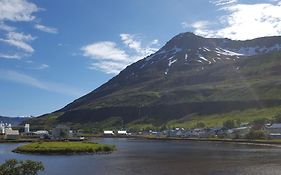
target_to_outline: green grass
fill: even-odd
[[[108,145],[95,143],[89,142],[69,142],[65,141],[65,142],[61,141],[61,142],[57,141],[54,141],[50,142],[35,142],[21,146],[18,147],[14,150],[12,151],[19,153],[43,154],[70,154],[91,153],[104,153],[111,152],[115,150],[115,146],[113,145]]]
[[[260,109],[249,109],[241,111],[235,111],[228,113],[221,114],[207,115],[196,115],[196,114],[189,117],[177,120],[173,120],[169,122],[168,122],[167,126],[170,127],[178,127],[191,128],[195,127],[197,123],[202,122],[207,126],[205,127],[211,127],[222,126],[224,121],[231,120],[236,120],[242,122],[251,122],[257,119],[262,118],[273,119],[276,115],[281,113],[281,106],[277,106],[277,107],[264,108]]]

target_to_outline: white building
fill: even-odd
[[[104,133],[104,135],[114,135],[114,132],[109,130],[105,130]]]
[[[121,130],[116,132],[118,133],[116,134],[121,135],[127,135],[127,131]]]
[[[8,128],[8,129],[5,130],[5,134],[4,139],[11,140],[16,140],[19,136],[19,131],[17,130],[13,130]]]
[[[281,123],[275,123],[270,126],[266,127],[266,129],[268,133],[270,138],[281,138]]]
[[[31,132],[30,131],[30,124],[25,124],[24,128],[24,132],[27,133]]]
[[[11,124],[9,124],[1,122],[0,125],[0,134],[5,134],[6,130],[12,130]]]
[[[50,133],[48,131],[44,130],[39,130],[32,133],[36,134],[34,135],[48,135]]]
[[[0,125],[0,134],[4,134],[5,132],[5,127],[4,123],[1,122]]]

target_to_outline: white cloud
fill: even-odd
[[[108,74],[117,74],[122,70],[123,70],[126,65],[125,63],[116,62],[110,61],[99,61],[101,62],[93,63],[92,63],[90,67],[89,68],[89,69],[100,70]]]
[[[232,4],[237,3],[238,0],[215,0],[213,1],[209,1],[212,3],[217,6],[221,6],[228,5]]]
[[[83,56],[90,57],[94,59],[99,58],[97,59],[108,60],[122,61],[127,59],[128,57],[128,56],[125,51],[120,49],[116,47],[116,43],[108,41],[102,41],[104,42],[99,42],[87,45],[81,48],[81,49],[83,52]]]
[[[1,44],[5,43],[7,47],[0,48],[0,53],[1,51],[2,58],[15,58],[20,59],[20,58],[29,56],[36,50],[31,46],[30,42],[35,39],[34,37],[29,34],[24,34],[20,29],[10,25],[11,24],[15,24],[19,22],[24,22],[34,24],[36,18],[35,13],[41,10],[36,4],[31,2],[28,0],[0,0],[0,29],[6,37],[1,36],[0,40]],[[35,28],[42,31],[52,33],[57,33],[57,29],[55,28],[45,26],[40,24],[35,24]]]
[[[140,41],[136,40],[135,39],[133,35],[122,33],[124,34],[120,34],[121,39],[125,45],[126,45],[130,48],[136,50],[138,52],[142,52],[141,43]]]
[[[102,71],[109,74],[117,74],[127,66],[157,51],[158,49],[151,46],[157,45],[159,41],[156,39],[151,42],[146,46],[143,46],[140,39],[136,39],[136,35],[126,34],[120,34],[120,38],[123,43],[127,48],[127,50],[119,48],[116,43],[111,41],[105,41],[93,43],[85,46],[81,48],[82,53],[83,51],[83,56],[91,58],[95,62],[90,65],[91,66],[88,68]]]
[[[159,49],[157,48],[153,48],[152,45],[156,45],[158,44],[158,40],[156,39],[151,42],[149,46],[143,47],[142,44],[141,40],[138,39],[136,35],[129,34],[125,33],[121,34],[120,35],[121,39],[125,45],[131,49],[135,50],[135,51],[140,57],[144,57],[153,53],[157,51]]]
[[[56,28],[45,26],[40,24],[36,24],[34,27],[39,30],[44,32],[51,33],[55,34],[59,32],[58,31]]]
[[[39,70],[48,69],[50,66],[46,64],[42,64],[38,66],[37,69]]]
[[[220,6],[219,10],[225,12],[225,14],[217,19],[219,22],[215,25],[194,25],[192,26],[196,34],[208,37],[220,37],[233,39],[238,40],[242,40],[251,39],[259,37],[281,35],[281,1],[277,2],[272,1],[265,3],[243,4],[236,1],[225,1],[221,0],[216,2],[215,4]]]
[[[71,87],[72,86],[57,83],[44,81],[40,80],[37,79],[28,75],[11,70],[0,70],[0,79],[9,81],[34,87],[35,88],[46,90],[52,92],[59,93],[65,95],[76,97],[80,97],[81,95],[85,94],[85,92],[79,89]]]
[[[23,50],[24,51],[29,53],[33,53],[34,51],[34,50],[31,45],[28,44],[28,42],[33,40],[36,38],[28,34],[28,35],[21,33],[14,32],[10,32],[6,35],[6,39],[0,38],[0,41],[16,47]]]
[[[0,30],[2,30],[10,32],[16,30],[16,28],[5,24],[3,21],[0,21]]]
[[[210,26],[210,22],[208,21],[198,21],[193,23],[192,22],[191,27],[196,28],[206,28],[209,24]]]
[[[21,58],[21,56],[16,54],[10,54],[12,55],[8,54],[0,53],[0,58],[9,59],[17,59],[17,60]]]
[[[159,41],[158,39],[153,39],[155,40],[151,41],[150,45],[158,45]]]
[[[0,21],[4,21],[8,20],[11,21],[31,21],[35,19],[35,16],[31,14],[40,10],[39,9],[34,3],[31,3],[25,0],[0,0]]]

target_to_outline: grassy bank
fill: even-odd
[[[27,144],[19,147],[12,151],[15,152],[20,153],[41,154],[84,154],[105,153],[109,153],[115,150],[115,146],[113,145],[108,145],[89,142],[32,142],[34,143]]]

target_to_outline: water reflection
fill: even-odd
[[[45,165],[46,169],[42,175],[85,175],[92,174],[127,175],[142,174],[165,174],[210,175],[234,175],[238,174],[245,175],[281,175],[281,149],[279,148],[248,145],[239,145],[231,143],[196,142],[186,141],[155,141],[147,140],[125,139],[98,138],[93,141],[104,143],[115,144],[119,150],[109,155],[91,155],[69,156],[51,156],[29,155],[24,155],[12,153],[9,151],[19,145],[15,144],[0,144],[0,160],[1,164],[5,159],[11,158],[26,159],[30,159],[42,161]]]

